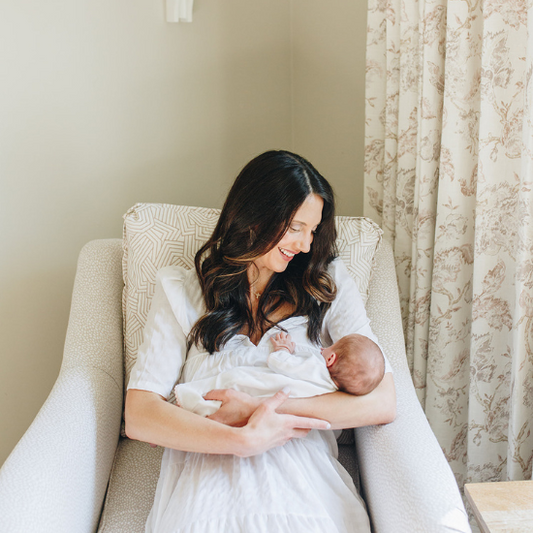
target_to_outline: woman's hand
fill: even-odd
[[[291,439],[305,437],[311,429],[327,429],[331,427],[329,423],[322,420],[291,415],[278,414],[276,410],[288,397],[288,393],[285,389],[262,401],[250,417],[247,424],[242,428],[243,442],[243,448],[239,451],[238,455],[246,457],[262,453],[272,448],[283,445]]]
[[[213,414],[206,418],[222,423],[229,426],[238,427],[245,426],[252,415],[262,402],[261,398],[254,398],[246,393],[237,391],[232,389],[219,389],[208,392],[204,397],[207,400],[216,400],[222,403],[221,407]]]

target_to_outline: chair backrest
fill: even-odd
[[[155,286],[155,277],[158,270],[169,265],[178,265],[194,269],[194,257],[196,252],[212,233],[220,213],[219,209],[162,204],[146,204],[134,205],[124,216],[123,261],[124,290],[123,301],[125,356],[125,382],[128,382],[131,369],[135,362]],[[340,255],[357,284],[365,302],[376,249],[382,238],[382,230],[368,218],[338,216],[336,222],[338,235],[337,244]]]

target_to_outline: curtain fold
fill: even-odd
[[[531,479],[533,451],[533,251],[533,9],[531,0],[369,0],[366,79],[365,214],[380,223],[394,247],[408,359],[417,393],[428,418],[460,485],[467,481]]]

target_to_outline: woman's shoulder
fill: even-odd
[[[194,292],[202,291],[201,290],[200,284],[195,270],[186,268],[181,266],[172,265],[161,268],[157,273],[156,278],[166,288],[177,286],[189,288]]]
[[[347,266],[340,258],[336,258],[328,265],[328,272],[332,278],[337,288],[337,294],[333,306],[338,305],[341,300],[347,299],[351,301],[359,301],[361,298],[361,294],[358,285],[348,270]]]
[[[352,279],[345,264],[340,257],[336,257],[328,266],[328,272],[335,282],[336,284],[344,282],[345,280]]]
[[[157,273],[156,282],[160,284],[177,318],[184,330],[188,332],[197,319],[205,312],[205,306],[199,281],[195,270],[188,269],[180,266],[169,266],[161,268]]]
[[[193,278],[197,280],[196,271],[186,268],[182,266],[174,265],[170,265],[161,268],[157,271],[156,278],[162,281],[174,282],[178,283],[182,283]]]

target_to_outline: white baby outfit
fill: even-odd
[[[325,533],[368,533],[370,529],[364,503],[358,494],[349,475],[337,461],[337,446],[332,432],[312,430],[306,438],[296,439],[256,456],[245,458],[229,455],[213,455],[165,449],[153,507],[146,525],[146,532],[169,533]],[[128,388],[152,391],[168,398],[177,381],[183,383],[200,368],[216,364],[204,351],[194,347],[186,352],[186,335],[205,310],[201,292],[195,272],[176,267],[166,267],[158,273],[152,305],[145,328],[145,340],[139,351],[137,362],[132,370]],[[362,334],[378,342],[371,330],[358,289],[340,260],[335,260],[328,269],[337,286],[337,297],[326,314],[321,337],[324,345],[329,345],[351,332]],[[278,330],[270,330],[257,345],[258,349],[270,342],[270,336]],[[279,324],[290,326],[292,318]],[[391,370],[386,359],[386,372]],[[184,366],[186,356],[190,363]],[[233,339],[222,350],[228,348]]]
[[[233,389],[247,393],[255,397],[264,397],[271,396],[284,387],[290,387],[290,397],[309,397],[332,392],[337,389],[330,375],[319,349],[307,339],[307,319],[303,317],[292,317],[279,324],[291,337],[296,346],[293,353],[283,350],[273,351],[271,340],[281,328],[273,328],[266,333],[256,347],[246,335],[236,335],[225,344],[223,351],[212,354],[200,353],[187,359],[184,366],[181,383],[174,387],[176,402],[179,406],[202,416],[213,414],[220,406],[221,402],[203,399],[203,395],[214,389]]]

